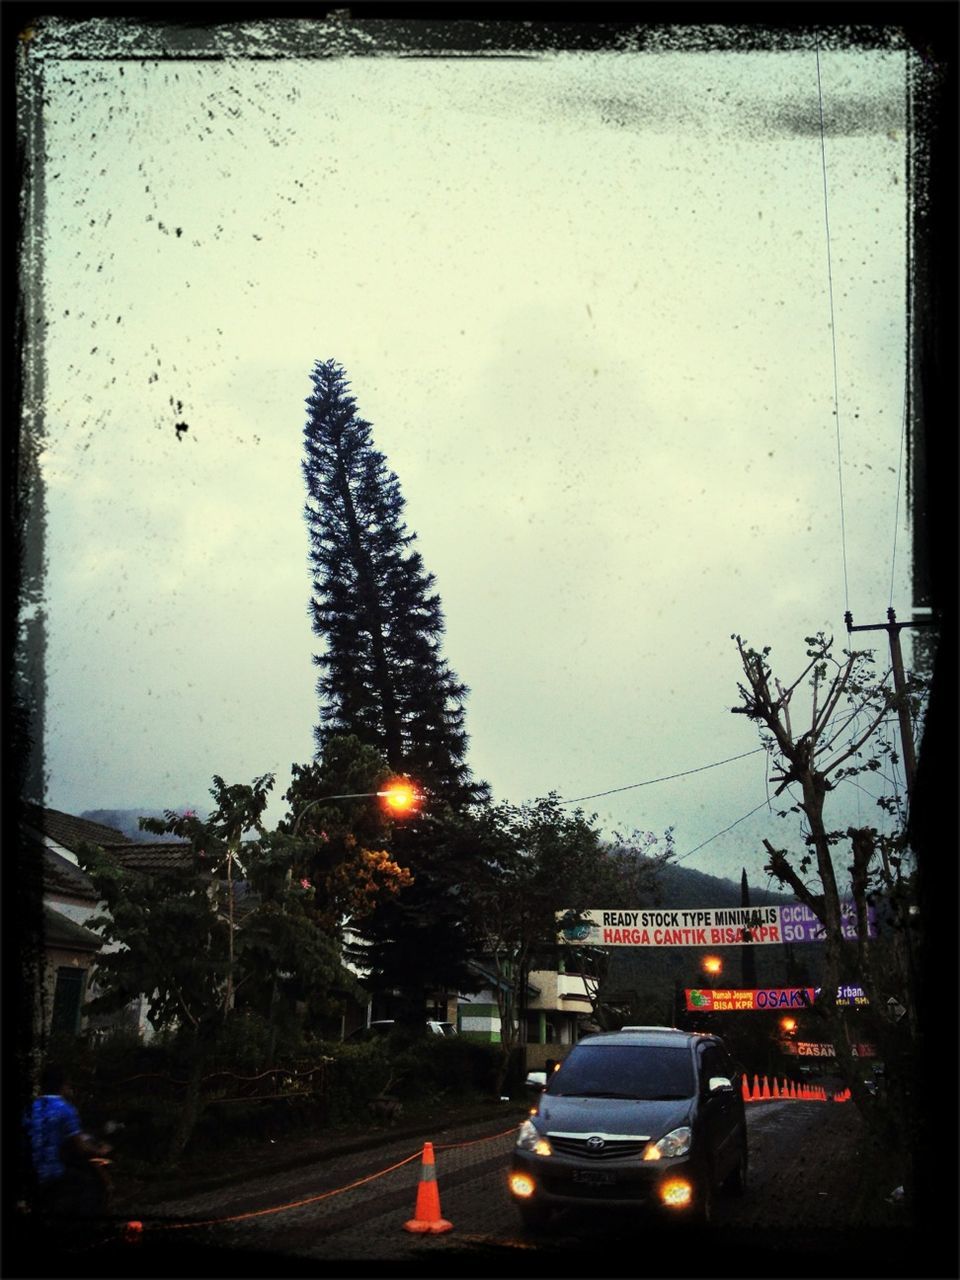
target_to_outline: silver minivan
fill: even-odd
[[[581,1039],[547,1080],[535,1111],[520,1125],[509,1174],[509,1189],[525,1226],[542,1230],[556,1209],[602,1207],[640,1209],[703,1223],[710,1221],[715,1193],[722,1188],[741,1193],[746,1185],[748,1154],[741,1071],[718,1036],[669,1028],[646,1028],[594,1034]]]

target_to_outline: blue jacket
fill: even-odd
[[[59,1095],[42,1095],[35,1100],[24,1116],[24,1124],[27,1134],[35,1176],[41,1185],[65,1177],[66,1169],[62,1157],[63,1144],[68,1138],[81,1132],[80,1120],[76,1108]]]

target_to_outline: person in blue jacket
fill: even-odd
[[[71,1100],[72,1090],[63,1070],[55,1064],[48,1064],[42,1073],[40,1094],[26,1111],[24,1122],[32,1174],[34,1208],[40,1213],[59,1216],[88,1215],[102,1210],[101,1182],[91,1161],[107,1154],[109,1146],[92,1141],[83,1131],[78,1111]]]

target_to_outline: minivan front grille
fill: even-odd
[[[559,1154],[602,1161],[615,1159],[640,1157],[649,1140],[649,1136],[553,1132],[548,1132],[547,1136],[554,1151]]]

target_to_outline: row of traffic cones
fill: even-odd
[[[785,1079],[781,1085],[775,1077],[771,1084],[766,1076],[762,1077],[762,1085],[760,1077],[754,1074],[752,1091],[747,1080],[747,1075],[742,1076],[742,1095],[744,1102],[750,1102],[766,1100],[804,1100],[844,1102],[850,1098],[850,1092],[848,1088],[831,1095],[821,1086]]]

